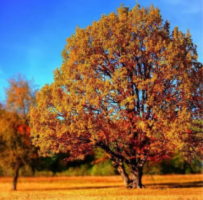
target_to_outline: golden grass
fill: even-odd
[[[165,175],[161,176],[155,175],[157,176],[144,176],[143,182],[146,188],[141,190],[133,189],[126,189],[124,186],[120,176],[96,177],[44,177],[20,178],[18,184],[18,191],[10,191],[12,178],[0,178],[0,200],[70,200],[68,199],[75,200],[162,200],[203,200],[203,186],[202,188],[203,175]]]

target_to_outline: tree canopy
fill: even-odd
[[[117,13],[111,13],[86,28],[76,28],[75,34],[68,38],[66,46],[62,53],[63,62],[60,68],[54,71],[54,82],[43,87],[37,95],[37,105],[31,109],[31,134],[33,138],[33,143],[38,146],[44,154],[63,152],[70,152],[69,160],[81,158],[90,153],[94,147],[99,147],[105,151],[123,178],[126,185],[133,188],[142,187],[141,179],[143,167],[147,160],[158,160],[169,157],[176,149],[187,158],[192,159],[198,155],[202,155],[201,137],[197,134],[193,134],[191,128],[193,120],[202,119],[203,75],[202,64],[197,61],[196,45],[193,44],[189,31],[185,34],[180,31],[177,26],[170,34],[170,23],[162,19],[159,9],[152,6],[148,8],[141,8],[138,4],[132,9],[122,6],[117,9]],[[132,181],[125,171],[124,163],[130,168]]]

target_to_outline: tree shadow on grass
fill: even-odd
[[[61,187],[55,188],[27,188],[22,190],[25,191],[54,191],[65,190],[69,191],[67,190],[80,190],[95,189],[100,189],[115,188],[120,188],[118,187],[122,188],[122,186],[86,186],[82,187],[81,186],[77,187],[73,187],[59,188]]]
[[[196,182],[192,181],[194,182],[190,182],[176,183],[178,182],[174,183],[173,182],[163,183],[159,183],[155,184],[157,183],[146,184],[146,187],[150,186],[148,187],[153,188],[196,188],[203,187],[203,182],[201,181],[194,181]]]
[[[191,182],[187,182],[179,183],[175,182],[161,183],[154,183],[144,184],[146,188],[157,189],[177,188],[198,188],[203,187],[203,182],[201,181],[195,181]],[[114,186],[89,186],[67,187],[63,188],[57,187],[51,188],[53,187],[47,188],[28,188],[22,190],[24,191],[61,191],[59,190],[63,191],[78,190],[83,190],[100,189],[117,188],[124,188],[124,186],[120,186],[116,185]]]

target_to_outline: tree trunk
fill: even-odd
[[[13,181],[12,190],[16,190],[17,188],[17,181],[19,173],[20,166],[19,162],[18,164],[17,162],[14,170],[14,174]]]
[[[126,187],[128,187],[130,182],[130,181],[129,177],[124,168],[123,163],[121,166],[120,164],[117,168],[117,169],[121,176],[123,180]]]
[[[142,186],[142,181],[143,171],[142,173],[143,168],[141,167],[140,167],[135,168],[137,169],[131,170],[132,174],[132,188],[144,188],[143,184]]]
[[[111,158],[113,166],[117,169],[123,180],[126,187],[128,187],[130,183],[130,180],[128,174],[126,172],[123,164],[122,161],[114,161],[116,160]]]

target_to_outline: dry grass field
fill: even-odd
[[[139,200],[187,200],[203,200],[203,175],[165,175],[161,176],[155,175],[157,176],[144,176],[143,182],[146,187],[147,188],[139,190],[127,189],[125,188],[121,179],[120,176],[106,177],[48,177],[20,178],[18,185],[18,191],[10,191],[12,178],[0,178],[0,200],[70,200]]]

